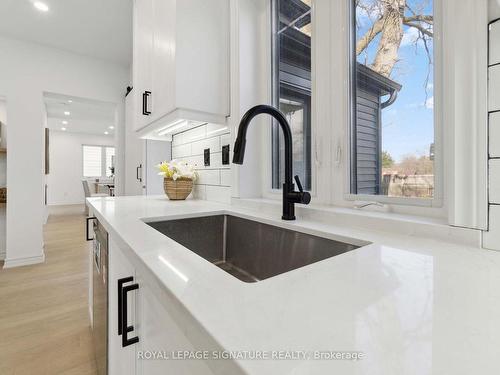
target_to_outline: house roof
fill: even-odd
[[[364,86],[365,88],[378,93],[379,96],[390,95],[401,90],[402,85],[394,81],[389,78],[384,76],[365,65],[357,62],[357,73],[358,85]]]

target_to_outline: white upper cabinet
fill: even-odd
[[[142,100],[146,92],[152,90],[152,75],[153,35],[153,25],[152,21],[153,15],[153,0],[136,0],[134,10],[134,34],[133,63],[133,82],[136,100],[139,102],[135,104],[136,112],[136,118],[134,125],[135,130],[142,128],[149,122],[149,117],[143,114],[145,107]]]
[[[141,137],[163,139],[195,122],[224,123],[229,113],[229,0],[135,0],[134,13],[134,46],[133,77],[137,100],[137,119],[135,123],[135,129]]]

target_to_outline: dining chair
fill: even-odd
[[[92,197],[105,197],[110,195],[103,193],[91,193],[90,191],[89,184],[87,180],[82,180],[82,182],[85,198]],[[88,216],[88,208],[85,204],[85,211]]]

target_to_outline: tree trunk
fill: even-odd
[[[403,36],[403,22],[406,0],[380,0],[383,6],[383,15],[382,20],[384,24],[383,30],[381,32],[381,37],[374,62],[371,68],[382,75],[389,77],[394,67],[398,60],[398,52]]]

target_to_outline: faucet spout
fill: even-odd
[[[246,135],[248,127],[253,118],[260,114],[268,114],[277,120],[283,132],[285,145],[285,180],[283,186],[283,211],[282,220],[295,220],[295,216],[294,203],[309,204],[311,197],[308,192],[304,192],[297,175],[294,179],[298,182],[299,192],[296,193],[292,177],[293,173],[292,166],[293,166],[292,135],[291,129],[285,117],[282,112],[275,108],[267,105],[257,105],[246,112],[241,120],[238,131],[238,135],[234,147],[233,163],[242,165],[243,163],[246,145]]]

